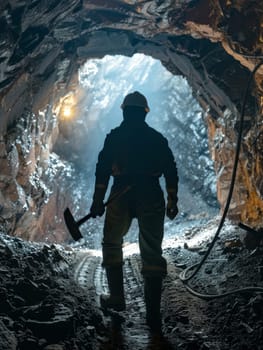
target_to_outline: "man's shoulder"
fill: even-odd
[[[107,134],[107,136],[113,136],[117,134],[121,131],[120,128],[120,126],[118,126],[110,130]]]
[[[159,131],[152,127],[147,124],[147,127],[148,133],[152,135],[152,137],[156,137],[155,138],[160,140],[161,141],[166,141],[166,139],[164,135]]]
[[[167,140],[165,136],[160,132],[154,128],[150,126],[146,123],[145,122],[142,128],[136,130],[140,130],[139,134],[148,137],[155,139],[157,141],[162,142],[166,142]],[[120,137],[127,134],[127,131],[131,130],[124,125],[123,123],[118,126],[110,130],[111,131],[107,134],[107,138],[113,139],[119,137],[120,135]]]
[[[105,141],[109,144],[114,144],[119,141],[119,140],[122,136],[123,133],[120,126],[118,126],[112,129],[107,133]]]

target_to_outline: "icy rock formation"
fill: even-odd
[[[27,227],[27,216],[37,212],[37,221],[32,220],[33,226],[27,230],[30,237],[34,235],[35,227],[39,225],[48,191],[44,189],[43,175],[50,167],[49,156],[52,152],[53,138],[57,133],[56,122],[52,125],[53,115],[58,116],[64,97],[78,88],[77,73],[80,66],[89,58],[101,58],[107,54],[121,54],[131,56],[136,53],[143,53],[160,60],[167,69],[174,74],[186,77],[197,99],[205,112],[209,135],[210,152],[215,163],[219,204],[224,207],[231,177],[237,134],[238,118],[242,108],[242,98],[250,72],[262,56],[262,1],[188,1],[105,1],[91,0],[43,1],[18,1],[3,0],[0,5],[1,32],[0,37],[0,90],[1,104],[0,108],[1,162],[1,221],[4,226],[8,220],[9,231],[16,232],[18,218],[13,216],[14,212],[25,222],[19,226]],[[262,180],[262,81],[263,68],[258,70],[249,92],[245,115],[245,128],[235,189],[229,213],[230,218],[243,221],[255,227],[262,227],[263,193]],[[20,145],[13,139],[10,145],[10,133],[13,127],[17,132],[19,124],[29,138],[25,137]],[[46,127],[41,128],[41,140],[35,135],[34,126],[26,131],[32,115],[36,117],[36,125],[44,122]],[[47,210],[47,221],[55,216]],[[41,112],[47,110],[43,122]],[[20,124],[23,115],[26,123]]]

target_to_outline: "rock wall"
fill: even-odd
[[[218,179],[218,198],[223,208],[230,181],[237,134],[237,123],[242,104],[242,98],[250,72],[262,58],[263,30],[262,24],[263,8],[262,1],[227,0],[139,1],[60,0],[47,2],[43,0],[33,1],[3,0],[0,5],[0,94],[1,176],[1,219],[13,232],[17,219],[10,220],[4,215],[6,207],[17,212],[18,218],[25,210],[24,221],[29,214],[28,223],[32,218],[32,214],[37,212],[38,219],[46,200],[47,192],[41,191],[43,174],[39,174],[39,162],[45,162],[51,152],[56,126],[52,125],[51,112],[42,114],[38,110],[57,108],[60,99],[75,88],[77,68],[87,59],[93,57],[101,58],[106,54],[122,54],[130,56],[139,52],[144,53],[160,60],[167,69],[174,73],[185,76],[192,87],[195,95],[207,114],[207,122],[209,129],[211,154],[214,160]],[[256,227],[262,226],[262,125],[262,81],[263,67],[257,73],[251,87],[245,113],[246,119],[239,170],[229,216],[236,221],[242,220]],[[32,114],[27,112],[34,112],[35,122],[30,119]],[[35,227],[42,220],[35,220]],[[19,137],[13,135],[13,127]],[[41,142],[37,129],[41,134]]]
[[[17,123],[15,123],[1,139],[0,163],[1,163],[0,185],[1,190],[0,195],[0,225],[2,232],[6,232],[13,235],[22,237],[29,240],[62,241],[66,240],[65,233],[64,224],[61,220],[61,206],[56,204],[60,202],[63,206],[63,195],[60,191],[56,182],[59,181],[61,185],[64,178],[71,175],[71,168],[64,165],[54,153],[50,153],[57,136],[57,123],[55,118],[49,118],[50,114],[48,110],[35,116],[30,113],[22,115]]]

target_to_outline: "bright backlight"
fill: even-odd
[[[72,108],[71,106],[64,106],[62,110],[62,114],[65,119],[71,119],[73,115]]]

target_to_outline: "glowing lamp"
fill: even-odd
[[[72,107],[68,105],[67,105],[63,107],[62,111],[62,115],[64,119],[68,119],[72,118],[73,114]]]

